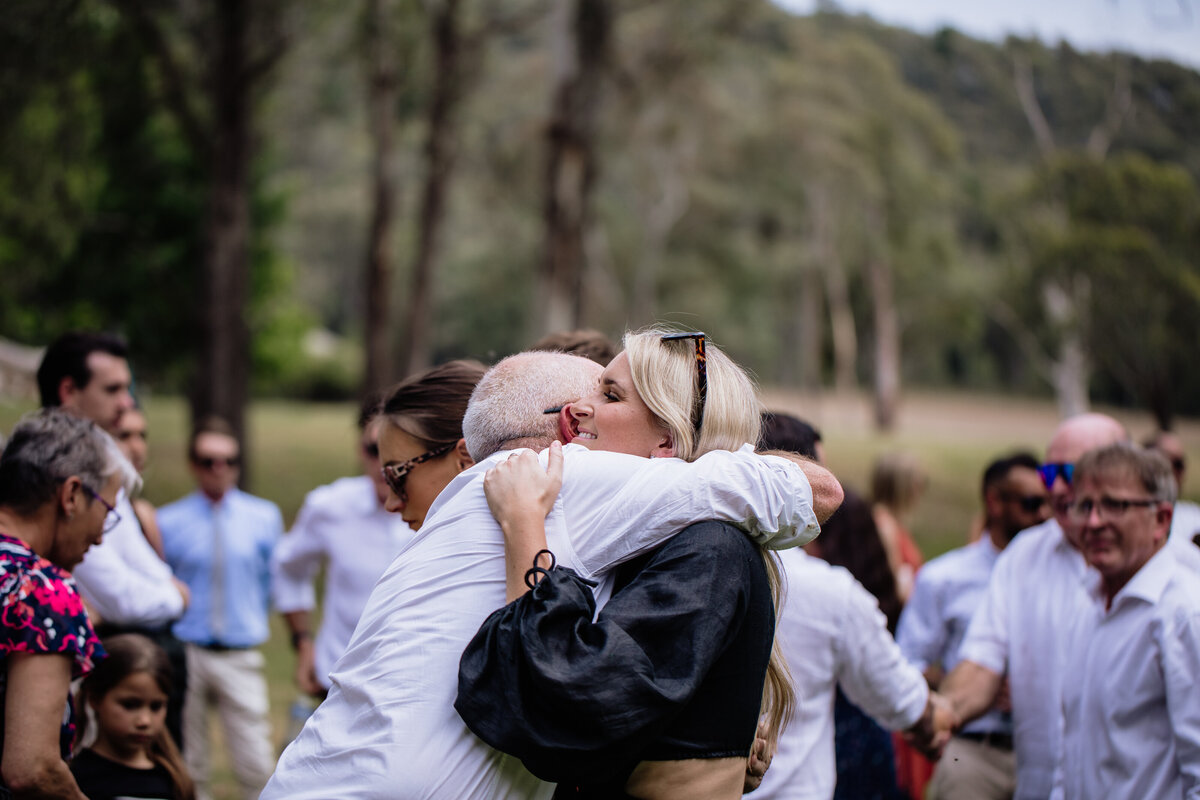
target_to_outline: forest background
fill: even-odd
[[[131,339],[139,384],[160,393],[187,393],[193,413],[221,411],[239,424],[250,395],[345,398],[446,358],[469,356],[490,360],[521,348],[544,331],[583,324],[611,333],[660,319],[704,329],[769,386],[871,390],[876,424],[890,427],[903,385],[1054,395],[1063,414],[1100,402],[1146,408],[1164,428],[1179,414],[1200,412],[1200,374],[1189,368],[1200,318],[1200,74],[1176,64],[1015,39],[994,45],[945,29],[926,37],[835,10],[798,18],[766,2],[652,0],[337,2],[48,0],[12,3],[0,31],[0,272],[0,336],[35,346],[75,326],[116,330]]]

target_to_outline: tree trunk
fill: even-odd
[[[1091,366],[1085,336],[1087,325],[1086,316],[1090,295],[1090,287],[1085,276],[1076,275],[1068,287],[1053,283],[1043,284],[1042,298],[1047,317],[1059,334],[1058,353],[1051,363],[1051,376],[1061,416],[1065,418],[1086,412],[1089,408],[1088,381]]]
[[[796,310],[798,315],[796,335],[797,339],[793,355],[799,362],[799,378],[801,387],[811,391],[819,389],[821,384],[821,367],[823,348],[823,323],[819,266],[810,264],[799,268],[799,298]]]
[[[876,246],[882,250],[870,257],[866,266],[866,273],[871,295],[874,336],[874,357],[873,402],[876,427],[883,432],[894,429],[898,409],[900,386],[900,341],[899,324],[894,293],[894,278],[892,266],[883,250],[887,247],[885,225],[875,214],[867,221],[873,230]]]
[[[601,93],[601,78],[606,63],[611,29],[611,12],[606,0],[562,0],[552,6],[552,46],[554,53],[554,80],[552,107],[547,133],[547,157],[545,171],[543,217],[547,228],[540,287],[542,306],[540,333],[578,327],[582,313],[585,260],[584,237],[589,199],[595,176],[594,136]]]
[[[373,149],[371,180],[372,184],[372,214],[368,236],[365,290],[365,370],[362,396],[387,386],[396,378],[391,356],[389,320],[391,278],[393,270],[393,233],[396,204],[396,183],[394,159],[395,113],[399,85],[398,64],[395,46],[387,37],[389,10],[386,0],[367,0],[367,99],[370,133]]]
[[[244,411],[248,396],[250,334],[244,317],[248,296],[250,218],[249,213],[249,173],[252,156],[250,83],[246,80],[249,64],[249,9],[243,0],[218,0],[214,5],[214,45],[209,78],[214,133],[211,154],[211,187],[207,212],[203,294],[201,314],[203,334],[199,369],[192,397],[193,419],[215,414],[228,420],[244,444]],[[243,481],[249,471],[243,467]]]
[[[421,198],[417,246],[412,272],[410,296],[404,322],[405,351],[401,363],[402,373],[406,375],[426,369],[432,364],[431,338],[433,283],[445,213],[447,192],[455,154],[455,111],[462,94],[463,73],[459,5],[459,0],[444,0],[431,9],[430,30],[435,52],[435,78],[428,116],[427,136],[425,145],[426,173]]]
[[[849,284],[845,269],[836,248],[827,199],[823,192],[817,192],[813,200],[814,226],[817,245],[818,259],[823,279],[830,320],[830,330],[834,364],[834,388],[837,393],[850,393],[857,387],[857,363],[858,347],[856,325],[850,300]]]

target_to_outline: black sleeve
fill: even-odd
[[[557,782],[585,780],[596,775],[610,775],[617,764],[636,764],[639,755],[693,696],[710,667],[730,642],[746,610],[747,544],[739,531],[718,523],[702,523],[686,530],[655,551],[639,572],[609,601],[595,622],[591,585],[566,568],[555,568],[530,592],[489,617],[464,652],[460,665],[457,710],[471,730],[489,745],[516,756],[539,778]]]

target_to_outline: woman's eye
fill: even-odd
[[[140,700],[124,700],[119,702],[122,708],[128,711],[134,711],[141,707],[142,704]]]
[[[165,703],[160,701],[152,701],[149,706],[151,712],[157,713],[165,709]]]
[[[609,392],[604,392],[603,395],[608,402],[618,402],[619,398],[615,393]]]

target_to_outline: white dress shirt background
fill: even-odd
[[[1056,796],[1072,800],[1139,800],[1177,798],[1200,799],[1200,570],[1200,550],[1178,552],[1172,547],[1162,547],[1114,597],[1108,612],[1098,579],[1091,588],[1088,605],[1069,635],[1067,669],[1063,692],[1064,734],[1063,762],[1056,776]]]
[[[834,693],[839,684],[848,698],[886,728],[898,731],[916,723],[924,711],[929,691],[920,670],[906,662],[886,626],[886,620],[875,598],[846,570],[810,556],[798,548],[779,552],[786,586],[783,610],[775,633],[794,680],[797,703],[792,719],[780,738],[777,751],[759,789],[747,796],[769,800],[827,800],[833,796],[836,780],[834,741]]]
[[[1050,795],[1062,747],[1061,688],[1065,674],[1066,634],[1089,604],[1083,581],[1090,571],[1082,555],[1066,541],[1056,520],[1052,519],[1018,534],[998,558],[981,605],[972,621],[958,654],[1000,675],[1007,673],[1011,690],[1015,753],[1017,761],[1017,800],[1043,800]]]

